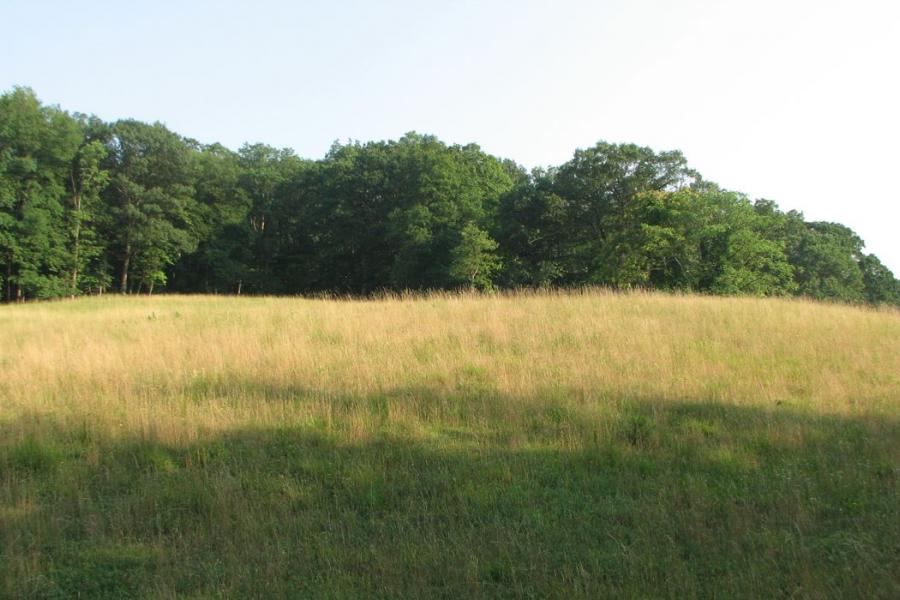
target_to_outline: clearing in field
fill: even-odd
[[[0,596],[9,597],[612,597],[900,597],[900,312],[792,301],[591,292],[516,296],[437,296],[369,301],[204,297],[104,298],[0,308]]]

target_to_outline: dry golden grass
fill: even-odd
[[[764,594],[774,591],[832,595],[858,579],[862,590],[897,590],[884,557],[900,545],[891,507],[897,498],[897,423],[900,416],[900,312],[787,300],[592,292],[482,296],[439,295],[366,301],[192,296],[105,298],[0,307],[0,409],[1,525],[6,530],[2,593],[53,596],[84,584],[74,547],[100,548],[91,563],[116,572],[104,548],[140,555],[107,587],[84,594],[141,596],[249,594],[354,596],[363,593],[529,597],[660,592],[666,580],[687,596],[725,589]],[[545,509],[544,526],[507,523],[521,533],[520,572],[498,558],[513,550],[475,552],[469,534],[499,543],[502,529],[447,530],[442,560],[423,539],[411,540],[404,575],[392,571],[390,555],[367,555],[385,536],[358,526],[343,547],[336,541],[308,564],[331,565],[333,578],[314,584],[290,582],[291,562],[267,546],[280,527],[306,532],[311,507],[357,505],[353,491],[344,505],[326,470],[315,485],[275,471],[258,500],[282,521],[265,532],[267,520],[235,495],[222,489],[226,476],[244,478],[281,462],[235,463],[237,454],[208,463],[211,447],[278,448],[284,431],[304,431],[296,441],[309,460],[308,432],[324,436],[344,481],[364,481],[379,519],[431,519],[448,503],[448,519],[479,511],[505,520],[502,504],[537,511],[560,480],[536,480],[534,473],[581,474],[585,497],[561,496]],[[606,566],[630,574],[623,580],[601,578],[605,563],[564,525],[569,511],[598,510],[601,486],[591,469],[562,469],[573,456],[593,456],[602,451],[625,489],[642,472],[658,495],[632,505],[633,512],[597,538],[621,554]],[[194,473],[199,497],[212,497],[195,532],[189,520],[164,534],[145,531],[141,518],[152,519],[165,499],[152,510],[112,484],[117,468],[104,455],[130,457],[133,469],[151,469],[137,484],[145,496]],[[784,472],[824,481],[832,469],[852,471],[847,451],[885,475],[859,474],[884,504],[861,510],[857,528],[792,495],[797,485],[776,479]],[[828,536],[845,533],[864,546],[848,578],[817,585],[819,554],[800,551],[780,567],[752,561],[754,552],[775,562],[780,546],[807,548],[808,538],[784,540],[805,526]],[[719,481],[745,487],[753,476],[771,486],[774,505],[735,506],[719,523],[738,538],[771,517],[770,535],[754,549],[712,551],[718,530],[701,516],[731,496],[709,492]],[[384,457],[407,456],[405,486],[421,480],[441,487],[458,468],[459,505],[448,496],[414,514],[392,486],[372,483],[397,477]],[[747,564],[741,578],[695,570],[690,543]],[[653,527],[627,541],[641,522],[671,525],[681,553],[656,557]],[[78,533],[41,524],[36,517],[61,508],[69,497],[94,500],[68,514]],[[174,566],[165,549],[179,540],[208,561]],[[253,560],[242,544],[268,557],[263,573],[245,574],[237,566]],[[700,484],[706,508],[666,495]],[[235,557],[226,574],[203,575],[215,557]],[[294,501],[308,508],[282,514],[277,507]],[[836,438],[846,425],[855,432],[848,441]],[[674,525],[662,513],[689,515]],[[236,533],[226,540],[215,538],[219,528]],[[889,538],[876,543],[868,539],[879,530]],[[862,485],[847,474],[846,490]],[[784,509],[784,523],[769,512]],[[507,498],[511,484],[522,496]],[[552,558],[555,547],[571,549]]]
[[[393,418],[415,427],[422,409],[416,390],[452,397],[462,389],[517,399],[508,405],[508,419],[521,414],[516,405],[551,394],[584,411],[609,410],[621,397],[659,401],[706,401],[765,408],[784,403],[798,409],[838,415],[897,414],[900,389],[900,312],[796,301],[592,292],[573,294],[474,297],[442,295],[410,300],[338,301],[273,298],[178,297],[107,298],[0,308],[3,417],[34,411],[107,420],[112,430],[143,431],[149,428],[168,442],[192,438],[199,429],[221,430],[236,426],[284,423],[285,419],[328,418],[333,397],[385,395]]]

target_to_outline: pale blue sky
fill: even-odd
[[[395,138],[410,130],[435,134],[447,142],[478,142],[485,150],[531,167],[563,163],[576,149],[603,140],[682,150],[695,168],[725,187],[776,200],[785,209],[801,209],[809,219],[838,221],[853,227],[896,274],[900,272],[900,151],[900,3],[896,0],[806,0],[456,1],[316,2],[154,1],[83,2],[0,0],[0,91],[19,85],[31,86],[45,102],[110,119],[125,117],[162,121],[180,134],[237,148],[247,140],[294,148],[300,156],[320,158],[334,140]]]

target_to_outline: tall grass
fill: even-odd
[[[10,597],[394,597],[696,597],[700,596],[899,597],[900,584],[900,312],[796,301],[592,292],[581,293],[389,298],[368,301],[190,296],[110,298],[0,307],[0,594]]]

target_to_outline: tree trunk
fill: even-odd
[[[11,254],[8,254],[6,264],[6,275],[5,279],[6,285],[6,291],[5,295],[7,303],[12,301],[12,284],[11,280],[12,272],[12,258]]]
[[[73,233],[73,266],[71,278],[71,287],[70,292],[72,297],[75,297],[77,290],[77,286],[79,263],[80,237],[81,216],[82,198],[75,180],[74,172],[70,172],[70,180],[73,192],[73,210],[75,217],[75,221]]]
[[[77,217],[73,234],[73,267],[71,279],[71,295],[74,297],[77,291],[78,274],[80,255],[80,217]],[[80,196],[76,201],[76,211],[80,211]]]
[[[12,276],[12,257],[8,253],[6,256],[6,302],[12,302],[12,281],[9,280]]]
[[[126,242],[120,281],[120,293],[124,294],[128,294],[128,273],[130,264],[131,250],[130,242]]]

